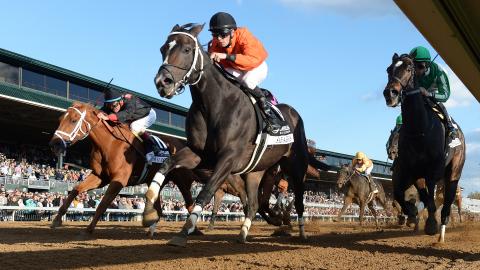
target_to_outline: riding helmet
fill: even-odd
[[[363,159],[367,156],[362,152],[357,152],[355,156],[355,159],[360,159],[358,160]]]
[[[235,20],[231,14],[224,12],[218,12],[211,17],[209,25],[209,30],[213,33],[227,33],[233,29],[233,30],[237,29],[236,21]]]
[[[109,88],[104,91],[104,93],[105,103],[109,103],[121,100],[122,98],[122,93],[119,92],[119,91]]]
[[[416,62],[429,62],[431,61],[431,57],[428,49],[422,46],[417,46],[410,51],[410,56],[412,56]]]

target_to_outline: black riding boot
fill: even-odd
[[[269,132],[277,130],[278,131],[281,127],[282,126],[278,119],[272,111],[266,100],[265,94],[258,86],[253,89],[249,89],[249,91],[258,101],[260,109],[263,111],[266,116],[267,124],[267,131]]]
[[[437,104],[445,118],[445,121],[448,135],[453,141],[457,136],[457,132],[454,126],[451,118],[449,115],[447,110],[443,104],[444,103],[437,103]]]
[[[142,134],[142,138],[144,141],[145,152],[147,160],[147,161],[157,153],[161,150],[158,146],[154,140],[154,139],[149,133],[145,132]]]

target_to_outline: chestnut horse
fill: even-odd
[[[55,154],[65,153],[67,147],[89,136],[92,143],[90,166],[92,173],[88,175],[86,179],[73,188],[66,200],[60,208],[50,227],[54,228],[62,225],[62,219],[74,198],[80,193],[109,185],[105,194],[100,203],[90,224],[87,228],[87,232],[92,233],[98,221],[111,203],[123,187],[150,183],[160,165],[154,164],[145,177],[141,177],[145,166],[144,151],[143,145],[130,131],[128,126],[123,124],[112,127],[97,117],[99,111],[89,104],[75,102],[60,118],[60,123],[55,136],[50,140],[50,145]],[[171,172],[162,185],[162,189],[170,180],[177,185],[185,201],[186,208],[191,211],[193,204],[191,189],[193,181],[201,181],[206,177],[200,177],[189,170],[179,167]],[[186,142],[176,138],[165,136],[160,137],[167,145],[171,154],[184,147]],[[227,178],[226,185],[237,194],[246,194],[244,189],[236,190],[238,181],[243,182],[239,176]],[[161,216],[160,200],[156,200],[155,208]],[[150,235],[154,235],[155,223],[150,229]]]
[[[403,122],[400,132],[398,152],[398,157],[395,162],[392,180],[394,191],[394,199],[398,201],[404,213],[411,219],[417,219],[417,209],[415,205],[404,200],[404,191],[420,178],[425,179],[426,187],[419,189],[420,198],[428,210],[428,217],[425,224],[425,234],[434,236],[438,231],[438,223],[435,217],[436,207],[434,199],[435,185],[443,179],[445,184],[444,195],[444,206],[441,211],[441,230],[438,242],[444,242],[446,226],[451,209],[451,205],[455,198],[458,184],[465,161],[465,140],[462,131],[458,128],[459,138],[462,144],[449,150],[446,142],[445,129],[441,119],[432,108],[432,101],[424,97],[418,87],[418,82],[415,76],[415,69],[413,59],[414,55],[403,54],[399,56],[396,52],[392,58],[392,64],[387,68],[388,82],[383,92],[387,106],[394,107],[401,103],[401,107]]]
[[[189,85],[192,98],[192,104],[189,110],[186,121],[187,146],[170,159],[163,163],[158,173],[166,174],[174,168],[183,167],[196,170],[202,168],[210,169],[214,172],[196,199],[194,210],[187,220],[183,229],[169,244],[183,246],[187,245],[187,233],[194,229],[203,208],[209,201],[228,175],[241,173],[248,164],[254,150],[258,126],[255,110],[249,97],[238,87],[227,80],[221,72],[210,62],[207,54],[200,45],[197,39],[198,34],[202,31],[203,25],[188,24],[184,26],[174,26],[161,50],[164,61],[155,78],[156,88],[162,97],[170,98],[182,92],[184,86]],[[260,161],[252,171],[242,175],[246,181],[248,204],[248,213],[241,230],[239,241],[245,242],[251,223],[259,207],[258,194],[260,183],[264,175],[270,177],[272,171],[280,164],[284,172],[290,176],[289,180],[294,188],[296,210],[298,215],[300,234],[302,238],[306,237],[304,227],[304,179],[308,161],[307,147],[303,122],[299,114],[290,106],[282,104],[277,105],[293,133],[294,143],[273,146],[265,151]],[[158,195],[158,184],[153,181],[146,194],[147,202],[144,212],[143,224],[148,227],[159,218],[153,207],[153,203]]]

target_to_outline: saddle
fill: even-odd
[[[448,164],[452,157],[454,151],[457,146],[461,145],[461,143],[459,139],[457,137],[455,141],[452,141],[452,140],[448,134],[448,132],[445,132],[445,156],[447,161],[446,164]],[[426,103],[439,118],[442,124],[444,125],[444,129],[446,130],[448,129],[446,121],[445,116],[441,111],[439,108],[437,108],[436,104],[429,99],[426,99]],[[452,124],[456,130],[459,130],[458,126],[454,120],[452,118]]]

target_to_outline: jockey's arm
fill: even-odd
[[[439,74],[436,79],[435,81],[435,85],[436,87],[432,89],[433,91],[433,98],[438,102],[442,102],[442,103],[447,101],[450,95],[450,90],[448,78],[446,74],[443,70],[443,69],[439,68]]]

